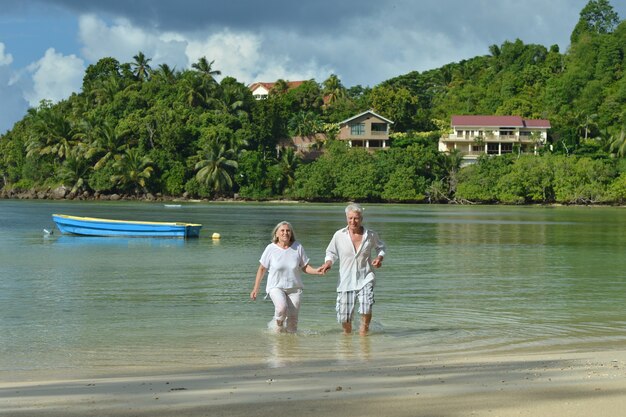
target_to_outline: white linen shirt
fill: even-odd
[[[266,288],[267,294],[272,288],[291,289],[303,289],[303,284],[301,278],[301,269],[309,263],[309,259],[306,254],[303,247],[298,242],[294,242],[289,248],[284,249],[274,243],[270,243],[265,249],[260,259],[260,264],[268,270],[268,278]]]
[[[346,227],[335,232],[326,250],[325,261],[330,261],[334,264],[338,259],[340,263],[339,276],[337,288],[337,292],[356,291],[364,287],[367,283],[375,281],[375,276],[371,263],[371,252],[375,250],[378,256],[385,256],[385,245],[376,232],[364,228],[363,238],[359,248],[355,249],[353,244],[347,227]]]

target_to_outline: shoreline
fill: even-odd
[[[17,201],[30,200],[59,201],[83,201],[102,202],[131,201],[153,203],[248,203],[266,203],[297,204],[316,203],[327,204],[347,203],[352,200],[330,200],[326,201],[283,199],[274,197],[267,199],[255,199],[243,198],[236,195],[234,197],[196,198],[184,195],[180,196],[170,196],[159,194],[154,195],[150,193],[138,195],[112,193],[114,194],[91,193],[85,192],[81,194],[70,193],[65,187],[59,187],[59,189],[43,191],[32,190],[19,192],[0,190],[0,200],[13,200]],[[399,202],[385,201],[362,202],[368,204],[432,205],[469,206],[533,207],[614,207],[619,208],[626,207],[623,203],[615,202],[580,204],[550,203],[531,203],[517,204],[470,202],[463,203],[454,201],[431,203],[427,201]]]
[[[603,350],[599,351],[530,353],[484,356],[426,358],[422,357],[374,358],[367,360],[352,359],[339,363],[335,361],[309,361],[273,368],[263,364],[253,363],[177,373],[152,374],[132,372],[127,376],[0,382],[0,416],[71,416],[251,416],[273,416],[287,414],[305,416],[436,416],[579,416],[600,415],[604,417],[621,416],[626,405],[626,350]]]

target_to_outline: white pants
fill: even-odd
[[[269,295],[275,307],[274,320],[283,322],[287,319],[287,332],[296,332],[297,328],[300,303],[300,297],[302,293],[302,289],[298,288],[294,289],[288,289],[274,288],[270,290]]]

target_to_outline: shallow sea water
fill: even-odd
[[[162,203],[128,202],[68,202],[4,200],[0,202],[0,374],[61,373],[68,375],[103,375],[151,371],[198,370],[232,366],[277,367],[312,361],[333,365],[377,357],[425,358],[443,355],[485,355],[505,353],[618,348],[626,343],[626,256],[626,211],[622,208],[449,206],[429,205],[365,205],[365,224],[379,232],[389,249],[378,275],[372,334],[366,338],[342,336],[334,313],[336,269],[323,276],[304,275],[305,286],[298,335],[275,335],[266,328],[273,311],[271,300],[248,300],[259,258],[276,222],[289,220],[315,266],[323,262],[324,250],[333,232],[345,224],[343,205],[288,203],[181,203],[181,207],[168,207]],[[192,222],[204,225],[199,239],[94,238],[60,235],[50,217],[54,213],[123,219]],[[214,231],[221,234],[220,241],[210,238]],[[43,229],[55,230],[48,236]]]

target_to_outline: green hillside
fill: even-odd
[[[56,104],[42,102],[0,138],[0,187],[4,197],[48,198],[61,184],[69,189],[66,198],[94,198],[114,194],[137,198],[183,197],[198,198],[240,197],[258,199],[281,198],[410,202],[568,203],[622,203],[626,198],[626,78],[626,21],[621,21],[607,0],[591,0],[583,9],[566,51],[516,40],[484,47],[488,54],[427,71],[403,74],[373,87],[344,86],[335,74],[320,83],[312,79],[291,90],[284,79],[277,82],[268,99],[256,101],[247,86],[226,74],[218,83],[218,64],[203,57],[188,70],[176,70],[165,64],[152,68],[150,59],[140,52],[127,64],[108,57],[86,68],[81,91]],[[437,138],[448,130],[452,114],[494,114],[550,119],[549,146],[538,156],[512,155],[480,159],[474,166],[461,168],[459,155],[437,152]],[[334,139],[338,122],[369,109],[394,121],[391,149],[372,154],[362,149],[349,149]],[[318,145],[325,150],[319,159],[303,161],[292,149],[280,149],[280,139],[324,132],[328,139]]]

